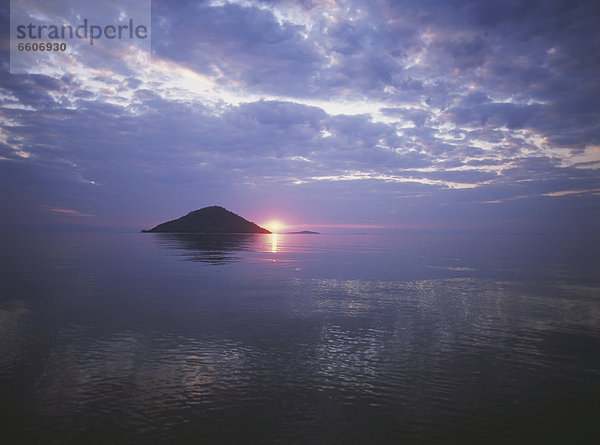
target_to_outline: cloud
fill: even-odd
[[[0,200],[5,212],[30,216],[50,207],[94,216],[99,224],[129,222],[143,226],[206,204],[222,204],[258,220],[260,211],[280,207],[293,214],[318,213],[322,222],[359,224],[376,217],[388,225],[436,220],[467,224],[526,219],[550,224],[545,215],[570,208],[569,218],[582,224],[600,220],[598,199],[600,156],[600,85],[597,79],[599,10],[596,2],[538,2],[346,1],[249,1],[153,2],[154,62],[143,70],[134,70],[123,56],[104,66],[101,60],[84,59],[81,66],[55,78],[41,75],[1,75],[2,132],[0,136],[0,186],[12,194]]]
[[[317,75],[319,55],[315,47],[304,36],[305,28],[291,23],[280,23],[270,11],[253,6],[245,6],[234,4],[212,5],[208,2],[195,3],[187,2],[174,7],[171,2],[154,2],[154,14],[160,18],[153,24],[153,42],[154,56],[175,61],[195,71],[212,76],[225,87],[241,85],[257,91],[278,94],[289,94],[292,88],[298,94],[310,88],[310,77]]]
[[[72,216],[79,217],[92,217],[95,215],[80,212],[71,209],[53,208],[48,209],[52,212],[58,213],[62,215]]]

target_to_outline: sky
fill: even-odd
[[[220,205],[259,224],[278,219],[291,229],[344,230],[421,229],[595,232],[600,225],[600,5],[599,1],[371,0],[270,0],[152,1],[152,59],[139,64],[128,51],[106,60],[92,50],[47,74],[9,74],[9,1],[1,1],[0,144],[0,224],[12,227],[25,224],[147,228],[206,206]]]

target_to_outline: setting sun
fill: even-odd
[[[281,233],[281,231],[285,229],[286,225],[280,221],[276,220],[271,220],[262,226],[274,233]]]

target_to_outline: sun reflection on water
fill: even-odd
[[[269,236],[271,236],[271,252],[273,253],[277,253],[278,249],[278,235],[275,233],[273,233]]]

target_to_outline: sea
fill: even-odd
[[[0,259],[0,444],[292,444],[600,443],[600,237],[595,235],[448,233],[409,230],[391,234],[258,234],[220,235],[133,233],[2,233]]]

